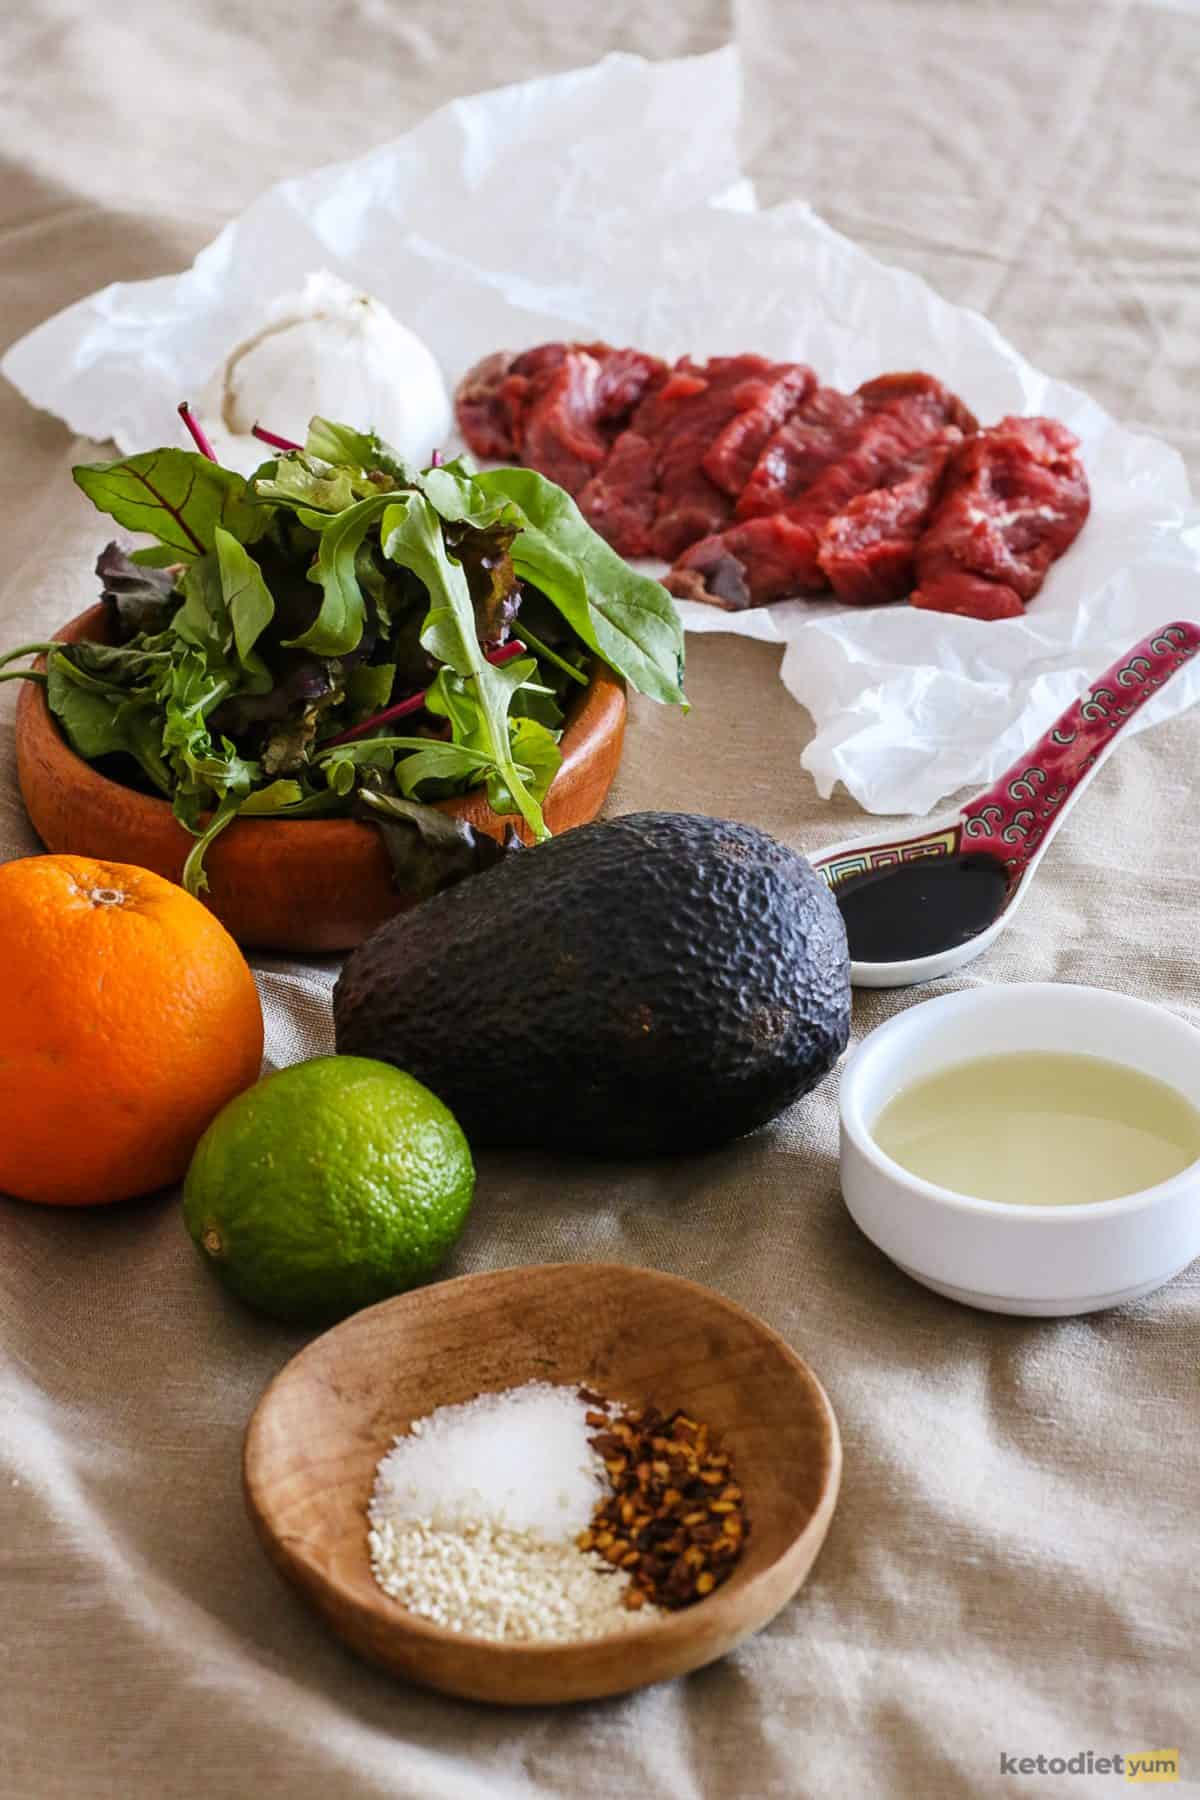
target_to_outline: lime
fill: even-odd
[[[428,1278],[457,1241],[473,1196],[474,1168],[466,1138],[444,1103],[412,1077],[379,1060],[331,1055],[288,1067],[238,1096],[218,1114],[199,1141],[184,1184],[185,1225],[200,1250],[229,1288],[250,1304],[287,1322],[325,1324]]]

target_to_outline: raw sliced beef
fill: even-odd
[[[608,428],[611,440],[622,429],[642,400],[665,381],[669,373],[668,365],[660,359],[631,348],[614,349],[603,344],[594,344],[583,348],[601,363],[598,391],[598,420]]]
[[[918,587],[911,597],[914,606],[986,619],[1018,616],[1043,584],[1049,565],[1069,547],[1086,521],[1090,506],[1088,482],[1077,454],[1078,440],[1064,426],[1050,419],[1011,417],[965,441],[951,458],[942,494],[932,519],[917,548]]]
[[[506,384],[518,358],[511,352],[501,351],[484,358],[470,369],[458,386],[455,397],[455,409],[458,426],[468,446],[476,455],[493,460],[515,458],[518,453],[514,427],[514,416]]]
[[[807,526],[795,526],[785,512],[732,525],[727,531],[711,535],[692,545],[663,578],[665,587],[676,597],[712,603],[728,611],[739,611],[803,591],[797,571],[812,562],[812,532]],[[814,584],[815,591],[822,591],[824,578]]]
[[[658,502],[656,445],[640,432],[630,429],[620,433],[603,468],[596,472],[577,496],[581,511],[595,530],[623,557],[637,557],[649,554],[651,534]]]
[[[675,365],[666,383],[644,402],[633,419],[633,429],[654,444],[656,497],[654,520],[649,536],[648,553],[672,560],[680,547],[718,529],[732,516],[733,502],[704,472],[701,460],[719,432],[739,411],[735,390],[751,376],[769,367],[761,357],[717,359],[701,367],[685,356]]]
[[[583,513],[620,553],[629,556],[655,554],[669,560],[698,538],[720,529],[732,516],[734,498],[776,426],[816,382],[811,370],[799,364],[776,364],[757,356],[741,356],[698,363],[684,357],[639,406],[627,431],[618,436],[609,459],[578,496]]]
[[[701,457],[701,466],[710,480],[736,500],[740,497],[764,449],[778,428],[804,403],[817,387],[815,372],[803,364],[770,365],[760,374],[749,374],[729,391],[738,408]],[[731,364],[744,363],[751,359],[731,359]]]
[[[1088,515],[1088,487],[1072,435],[1054,421],[1007,419],[984,433],[962,403],[935,378],[921,371],[884,375],[848,394],[819,385],[811,368],[749,354],[667,364],[636,351],[602,344],[548,343],[518,355],[503,353],[486,358],[463,379],[456,398],[459,425],[470,447],[482,457],[519,459],[573,492],[592,526],[625,557],[656,556],[675,562],[664,582],[673,593],[737,611],[794,595],[832,594],[853,605],[879,604],[911,595],[914,605],[990,618],[1013,616],[1039,590],[1049,564],[1070,545]]]
[[[607,458],[611,441],[602,426],[601,362],[587,350],[569,349],[558,366],[523,398],[519,426],[521,460],[575,495]]]
[[[699,537],[721,529],[733,516],[733,501],[713,483],[691,456],[694,445],[676,460],[665,479],[663,475],[663,452],[660,445],[657,458],[660,475],[660,488],[647,553],[669,561]]]
[[[856,407],[842,410],[834,431],[823,430],[819,444],[786,427],[768,445],[759,463],[774,457],[778,492],[787,488],[793,496],[785,511],[748,518],[686,550],[665,582],[676,596],[708,600],[731,611],[792,595],[829,591],[830,575],[820,557],[835,522],[859,496],[905,484],[924,469],[923,453],[976,424],[955,396],[932,376],[903,372],[866,383],[850,398]],[[829,553],[846,593],[869,590],[884,574],[863,569],[860,579],[835,547]],[[893,554],[886,578],[889,592],[898,597],[912,582],[911,564]],[[920,480],[910,496],[915,505],[922,499]],[[923,492],[926,506],[932,501],[932,480]],[[784,457],[791,457],[790,472],[783,476]],[[848,543],[851,526],[844,537],[834,532],[837,542]]]
[[[855,497],[906,479],[911,470],[912,459],[933,444],[943,442],[947,430],[975,430],[975,422],[952,393],[930,375],[902,374],[882,377],[860,386],[855,397],[865,409],[857,433],[838,460],[828,466],[787,508],[790,519],[813,529],[813,570],[808,585],[820,585],[819,540],[825,528]]]
[[[822,532],[817,560],[837,598],[848,604],[873,605],[903,600],[911,591],[914,578],[914,553],[919,539],[930,518],[948,460],[963,435],[951,425],[941,439],[921,449],[889,472],[885,485],[854,497],[841,512],[832,518]]]
[[[644,396],[667,376],[666,364],[633,349],[612,349],[607,344],[570,345],[554,342],[517,355],[498,353],[477,364],[461,382],[456,397],[456,417],[469,449],[488,459],[518,458],[575,494],[605,461],[614,440]]]
[[[976,421],[959,400],[936,379],[919,371],[886,375],[867,382],[850,395],[825,387],[815,387],[767,442],[740,495],[736,511],[741,520],[788,510],[828,472],[841,467],[871,443],[873,415],[907,413],[910,432],[921,438],[951,425],[965,433],[976,430]]]
[[[736,510],[739,518],[751,518],[781,511],[828,468],[852,447],[866,411],[858,395],[818,386],[767,441],[739,496]]]

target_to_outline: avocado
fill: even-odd
[[[351,954],[333,991],[337,1051],[390,1061],[429,1087],[452,1109],[472,1145],[518,1145],[612,1156],[639,1156],[715,1146],[753,1130],[814,1086],[832,1067],[849,1038],[850,990],[846,934],[833,895],[803,857],[748,825],[689,814],[645,812],[580,827],[475,875],[388,922]]]

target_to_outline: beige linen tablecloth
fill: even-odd
[[[453,1703],[397,1685],[350,1659],[278,1581],[253,1541],[239,1495],[240,1434],[260,1388],[303,1341],[222,1297],[185,1239],[175,1195],[84,1217],[0,1202],[0,1793],[12,1800],[579,1797],[969,1796],[1116,1793],[1116,1778],[1002,1772],[1001,1758],[1180,1747],[1184,1783],[1200,1782],[1197,1564],[1200,1264],[1144,1303],[1077,1321],[1034,1323],[967,1312],[909,1283],[859,1236],[840,1205],[836,1170],[836,1081],[750,1141],[692,1160],[611,1168],[487,1154],[473,1218],[450,1273],[549,1258],[627,1258],[706,1281],[766,1317],[822,1374],[845,1433],[844,1497],[807,1589],[759,1638],[696,1677],[604,1705],[520,1714]],[[737,30],[748,58],[747,158],[767,200],[804,194],[839,228],[989,313],[1025,352],[1200,459],[1199,19],[1189,4],[750,0],[737,11],[670,0],[604,8],[537,0],[297,5],[282,1],[16,0],[0,24],[0,270],[5,341],[103,282],[172,271],[268,181],[385,140],[444,97],[631,48],[655,57],[711,48]],[[1019,920],[967,981],[1080,980],[1155,998],[1199,1024],[1200,819],[1192,792],[1200,722],[1192,716],[1124,747],[1065,828]],[[736,816],[810,850],[858,827],[851,804],[821,804],[798,767],[807,720],[776,679],[777,650],[709,637],[693,644],[687,722],[638,703],[611,810],[679,808]],[[89,567],[104,530],[70,485],[67,432],[0,392],[0,573],[4,643],[40,636],[91,598]],[[331,968],[259,961],[272,1060],[328,1049]],[[0,702],[0,856],[37,849],[14,793],[11,687]],[[912,1000],[859,996],[857,1034]]]

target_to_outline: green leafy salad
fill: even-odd
[[[376,437],[316,417],[304,445],[286,448],[246,480],[197,452],[169,448],[73,470],[76,482],[102,513],[157,542],[131,553],[110,543],[97,562],[111,641],[25,645],[0,661],[44,653],[46,671],[8,671],[45,682],[48,705],[75,752],[114,777],[169,799],[178,820],[196,839],[183,874],[190,892],[203,890],[206,848],[238,816],[285,819],[350,815],[378,820],[408,876],[413,845],[478,842],[425,804],[483,783],[495,814],[521,816],[536,839],[546,835],[541,804],[560,763],[559,741],[569,704],[597,656],[648,697],[682,706],[682,627],[666,589],[626,565],[587,524],[566,492],[532,471],[512,467],[477,474],[462,460],[411,471]]]

